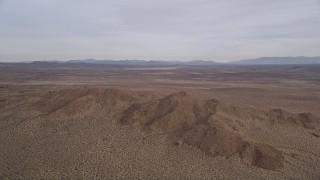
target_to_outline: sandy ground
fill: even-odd
[[[0,135],[1,146],[0,151],[0,179],[11,179],[100,179],[294,179],[320,179],[320,151],[319,124],[314,123],[312,128],[307,128],[295,123],[270,123],[273,119],[265,121],[249,120],[242,115],[231,118],[244,123],[244,127],[234,133],[248,142],[261,143],[274,147],[284,156],[283,167],[270,170],[253,165],[248,159],[242,158],[237,154],[230,156],[211,156],[196,145],[188,142],[177,145],[175,138],[164,129],[153,126],[144,126],[143,122],[124,124],[119,123],[123,114],[135,101],[126,104],[121,99],[111,106],[109,100],[117,97],[126,100],[131,98],[122,92],[138,93],[141,101],[157,102],[168,95],[182,91],[200,100],[216,99],[230,106],[234,105],[245,112],[262,114],[272,109],[279,109],[297,114],[307,112],[319,118],[320,96],[320,80],[319,67],[304,66],[300,67],[283,66],[259,67],[212,67],[208,68],[182,67],[151,69],[144,67],[93,67],[89,66],[69,67],[59,67],[1,64],[0,69]],[[85,95],[77,95],[77,91],[88,88],[99,89],[119,88],[119,93],[96,96],[100,93],[95,90]],[[182,110],[176,112],[179,117],[186,115]],[[181,99],[177,105],[183,104],[188,101]],[[142,111],[138,108],[137,112],[149,113],[147,109]],[[102,104],[100,99],[107,96],[106,101]],[[175,118],[163,116],[170,120]],[[227,127],[224,123],[223,128]]]

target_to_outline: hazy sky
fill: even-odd
[[[264,56],[320,56],[320,0],[0,0],[0,61],[45,60],[57,59],[61,60],[94,58],[99,59],[135,59],[192,60],[201,59],[206,60],[225,61],[259,57]]]

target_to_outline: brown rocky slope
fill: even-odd
[[[193,98],[184,92],[180,92],[155,101],[151,101],[146,103],[134,104],[124,111],[121,121],[122,124],[138,125],[142,126],[146,129],[157,130],[161,133],[169,134],[178,146],[183,143],[200,148],[202,151],[211,156],[222,156],[229,157],[235,154],[247,159],[254,165],[262,168],[274,170],[283,167],[284,156],[282,152],[271,146],[263,143],[249,141],[242,135],[246,128],[247,121],[264,121],[272,123],[298,125],[308,128],[311,128],[320,121],[310,114],[303,113],[296,115],[280,110],[273,110],[264,112],[252,111],[247,111],[240,108],[224,104],[214,99],[205,101]]]
[[[319,125],[319,119],[308,113],[294,114],[278,109],[267,111],[261,111],[244,109],[226,104],[214,99],[208,100],[202,100],[189,96],[186,92],[181,92],[160,98],[152,94],[131,92],[114,89],[84,88],[80,89],[70,89],[55,91],[31,97],[18,97],[7,102],[0,104],[1,107],[11,108],[16,108],[17,101],[24,111],[33,112],[24,119],[40,117],[43,116],[50,117],[52,121],[41,122],[41,130],[47,131],[50,124],[55,123],[61,125],[67,122],[56,120],[61,117],[65,117],[74,119],[87,117],[95,113],[97,108],[104,109],[113,117],[119,119],[119,123],[124,126],[140,126],[144,129],[146,133],[157,133],[164,134],[171,137],[173,144],[177,145],[186,144],[190,146],[197,147],[210,156],[223,156],[227,158],[233,156],[237,156],[248,161],[253,165],[266,169],[275,170],[283,167],[285,162],[285,156],[282,151],[268,144],[261,142],[254,141],[245,135],[249,124],[256,121],[265,123],[271,126],[279,126],[283,125],[292,126],[297,126],[301,128],[313,129]],[[23,118],[16,122],[2,121],[2,127],[7,123],[23,123]]]

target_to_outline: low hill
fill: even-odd
[[[35,158],[42,154],[49,152],[56,155],[52,157],[50,162],[61,162],[54,157],[63,157],[72,161],[74,154],[80,150],[85,154],[94,152],[98,152],[97,157],[104,151],[103,146],[91,143],[98,142],[101,132],[109,133],[110,120],[115,120],[120,127],[139,127],[146,134],[145,138],[156,135],[163,135],[169,138],[173,145],[178,147],[186,145],[199,149],[209,157],[223,157],[227,159],[233,157],[242,159],[255,167],[271,170],[277,170],[285,167],[287,158],[293,155],[273,145],[269,142],[252,137],[254,133],[257,137],[260,128],[266,127],[262,130],[274,134],[280,133],[279,128],[289,128],[291,132],[297,131],[310,132],[313,137],[318,137],[320,119],[309,113],[291,114],[280,109],[261,111],[233,106],[214,99],[208,100],[203,100],[192,97],[185,92],[180,92],[164,97],[160,97],[151,93],[140,93],[115,89],[93,88],[77,88],[45,92],[40,94],[21,96],[0,102],[1,116],[0,128],[1,132],[0,142],[6,146],[8,151],[11,147],[12,157],[7,151],[8,158],[14,158],[20,162],[24,160],[19,156],[12,155],[22,152],[18,148],[25,149],[26,153]],[[113,151],[122,151],[120,148]],[[73,146],[77,149],[72,150]]]

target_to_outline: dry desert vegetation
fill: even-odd
[[[131,66],[41,63],[0,64],[0,179],[320,179],[320,66],[294,65],[264,66],[234,66],[228,65],[218,66]]]

